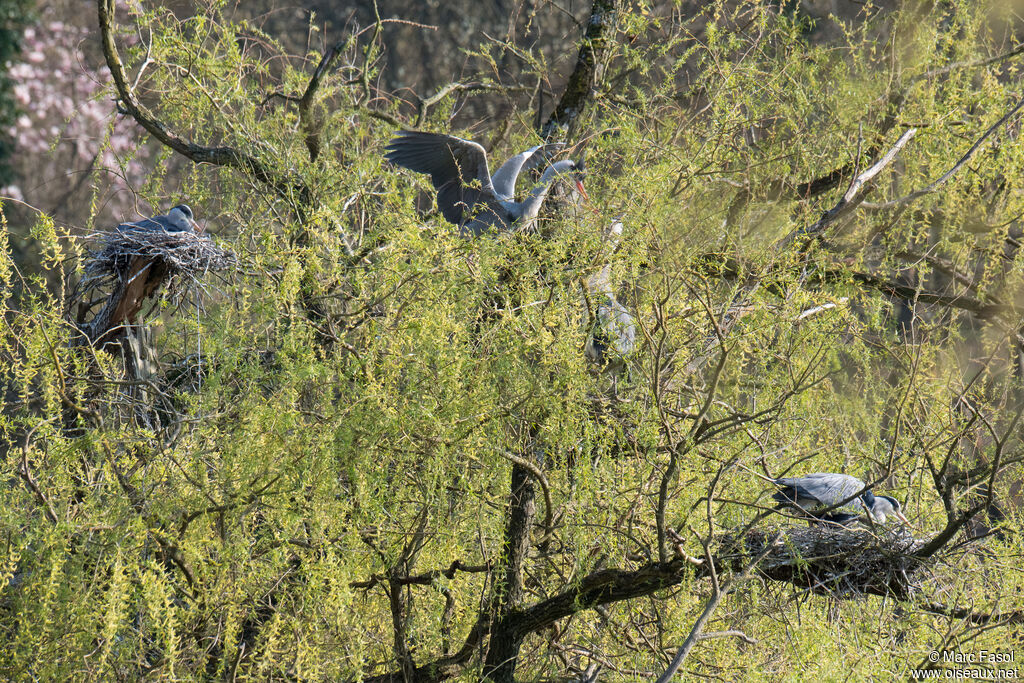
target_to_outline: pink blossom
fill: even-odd
[[[4,187],[0,187],[0,198],[7,197],[19,201],[25,201],[20,187],[16,185],[11,185]]]
[[[118,121],[114,103],[108,98],[99,97],[110,81],[109,70],[101,63],[92,63],[82,50],[90,36],[91,27],[77,26],[61,21],[48,21],[44,30],[30,26],[23,32],[22,61],[11,66],[7,73],[14,83],[13,94],[22,114],[6,131],[16,144],[15,171],[23,182],[8,194],[26,192],[27,201],[46,210],[48,199],[61,195],[53,188],[67,185],[67,179],[85,171],[95,171],[107,197],[102,202],[117,215],[125,212],[134,198],[130,188],[141,186],[146,177],[149,156],[145,147],[129,162],[122,159],[126,151],[135,149],[140,141],[140,131],[128,121]],[[116,121],[108,141],[108,131],[112,117]],[[83,221],[89,209],[86,203],[82,210]],[[107,146],[100,154],[100,145]]]

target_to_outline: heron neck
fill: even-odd
[[[543,174],[538,185],[533,188],[522,204],[521,218],[526,219],[530,219],[535,218],[555,178],[559,174],[559,169],[554,166],[550,166]]]

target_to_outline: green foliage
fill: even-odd
[[[1018,97],[1013,61],[929,72],[999,53],[981,8],[955,3],[942,13],[882,12],[839,26],[837,39],[815,43],[814,25],[765,3],[717,2],[685,19],[641,5],[622,15],[604,83],[587,113],[589,185],[595,208],[547,217],[538,232],[465,241],[437,216],[417,216],[411,207],[426,181],[381,162],[399,102],[373,92],[372,33],[353,36],[312,106],[325,152],[311,160],[296,105],[270,93],[300,96],[321,54],[286,59],[271,38],[227,15],[222,3],[183,21],[156,5],[128,18],[121,40],[141,26],[152,43],[122,50],[133,74],[149,58],[139,86],[156,116],[185,139],[233,147],[311,191],[276,190],[233,168],[189,164],[138,189],[147,200],[180,193],[242,259],[240,270],[210,289],[202,307],[166,305],[145,321],[158,329],[165,378],[144,401],[112,354],[71,345],[63,294],[29,281],[0,334],[1,443],[0,587],[0,674],[9,679],[352,679],[395,670],[393,605],[405,599],[402,629],[419,665],[460,649],[499,577],[462,570],[397,587],[387,580],[465,565],[498,567],[503,552],[511,459],[528,458],[542,467],[551,501],[537,495],[537,523],[553,514],[553,535],[529,556],[525,605],[534,604],[607,567],[634,569],[657,555],[658,490],[671,457],[678,468],[668,487],[667,520],[697,556],[701,539],[744,527],[769,502],[765,474],[848,471],[905,500],[922,537],[939,531],[947,516],[932,475],[945,456],[958,471],[1020,457],[1019,409],[1019,307],[986,317],[921,298],[913,340],[900,333],[890,298],[859,277],[868,270],[887,280],[907,275],[907,252],[927,254],[909,265],[922,291],[952,268],[973,275],[948,291],[976,300],[1019,301],[1022,270],[1011,219],[1024,211],[1017,182],[1024,159],[1020,144],[990,144],[966,169],[904,214],[867,206],[836,226],[825,242],[774,250],[771,245],[836,204],[854,173],[820,196],[797,196],[793,188],[848,164],[862,171],[911,123],[922,128],[868,200],[904,196],[944,173]],[[747,582],[727,597],[708,630],[742,629],[756,644],[707,639],[686,666],[691,674],[740,680],[755,665],[767,678],[846,679],[905,675],[933,649],[1006,650],[1008,627],[984,630],[874,597],[837,603],[783,584]],[[517,672],[524,681],[570,673],[583,645],[608,663],[608,679],[643,680],[666,666],[662,650],[683,642],[710,591],[707,580],[689,576],[673,589],[579,614],[525,640]],[[582,282],[607,262],[637,322],[640,347],[617,378],[589,364],[582,352],[591,321]],[[925,585],[945,602],[988,609],[1024,588],[1009,542],[994,540],[984,550],[935,566]],[[72,252],[45,216],[36,227],[52,271]],[[538,144],[529,127],[512,122],[497,157]],[[623,243],[613,252],[600,236],[614,215],[623,215]],[[0,248],[0,283],[13,290],[18,270]],[[1022,476],[1019,460],[999,475],[1000,495]],[[717,335],[737,302],[743,316],[717,344]],[[444,106],[428,112],[425,128],[444,129]],[[1005,533],[1020,530],[1020,509],[1009,507]],[[701,412],[709,426],[699,439],[692,428]],[[480,660],[458,674],[476,681]],[[886,104],[903,87],[904,102]]]

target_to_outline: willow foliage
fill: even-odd
[[[602,569],[632,570],[676,552],[658,530],[659,507],[685,553],[699,558],[771,505],[766,477],[817,471],[851,472],[906,503],[914,535],[927,540],[990,488],[1000,509],[957,532],[909,600],[829,598],[771,580],[742,582],[723,599],[707,629],[748,635],[701,640],[683,668],[694,676],[830,679],[905,676],[933,650],[1007,651],[1013,626],[997,614],[1020,609],[1021,345],[1020,118],[1013,118],[937,190],[896,207],[884,205],[940,178],[1019,99],[1019,17],[965,0],[884,10],[868,3],[858,16],[818,24],[775,3],[640,3],[617,11],[602,74],[570,143],[586,139],[590,206],[565,206],[545,217],[537,231],[466,241],[437,215],[414,210],[426,179],[386,166],[381,155],[397,124],[412,125],[417,113],[397,96],[374,88],[382,47],[374,26],[344,36],[314,98],[299,105],[322,54],[288,55],[275,38],[213,1],[185,19],[152,2],[117,12],[115,40],[142,103],[168,129],[193,144],[236,149],[275,174],[270,182],[243,166],[193,164],[172,153],[138,193],[155,208],[186,199],[212,234],[240,257],[237,271],[162,302],[141,322],[155,330],[161,372],[144,383],[127,376],[117,355],[75,344],[64,282],[82,278],[81,235],[41,218],[35,232],[49,278],[27,278],[0,248],[0,280],[5,297],[0,359],[4,406],[0,419],[0,672],[9,679],[362,679],[417,666],[421,677],[480,678],[489,644],[472,633],[502,594],[513,462],[526,460],[541,476],[518,610],[558,596]],[[596,663],[607,680],[643,680],[662,671],[712,594],[710,579],[694,570],[662,590],[579,612],[525,636],[515,671],[522,680],[568,679]],[[537,68],[547,63],[527,45],[482,44],[473,61],[486,88],[456,92],[423,110],[422,129],[446,131],[462,97],[503,97],[509,120],[481,122],[460,135],[494,143],[494,159],[538,144],[527,94],[501,81],[501,58],[515,47]],[[618,373],[592,365],[583,352],[595,315],[582,283],[605,264],[637,326],[637,348]],[[812,224],[911,126],[919,129],[859,206],[812,239],[785,239]],[[995,615],[988,625],[922,608],[933,602]],[[616,215],[626,228],[616,249],[602,235]]]

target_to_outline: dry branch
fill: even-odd
[[[706,604],[702,613],[698,618],[684,642],[677,651],[665,672],[657,679],[657,683],[669,683],[681,666],[683,662],[697,642],[706,637],[711,638],[711,634],[704,635],[703,630],[711,616],[727,593],[738,583],[747,579],[752,571],[771,552],[782,536],[780,531],[772,540],[766,543],[759,554],[742,571],[720,587],[713,576],[713,594]],[[731,631],[726,633],[738,635],[749,643],[752,639],[737,631]],[[709,566],[709,572],[714,569]]]
[[[803,227],[789,234],[776,245],[776,249],[782,249],[788,246],[799,237],[808,238],[813,238],[823,233],[825,229],[857,208],[864,200],[878,174],[891,163],[907,143],[917,132],[917,128],[910,128],[902,134],[895,144],[877,162],[857,176],[838,203],[830,209],[824,212],[820,219],[810,226]]]

